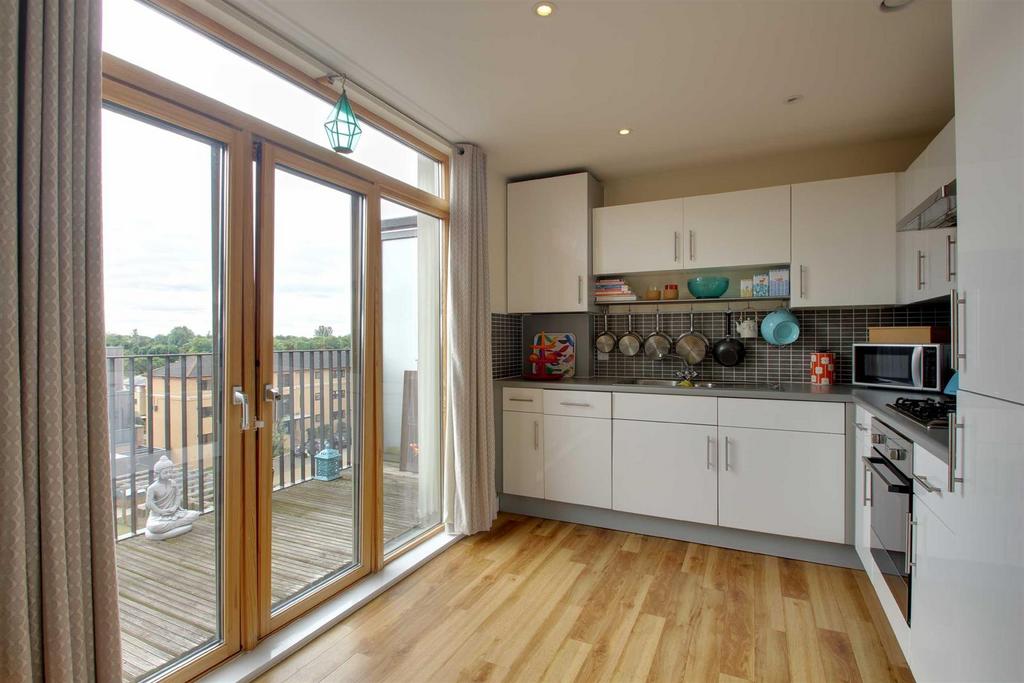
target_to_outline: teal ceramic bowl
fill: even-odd
[[[687,287],[689,291],[697,299],[720,298],[727,290],[729,286],[729,278],[720,276],[701,276],[692,278],[687,281]]]
[[[800,337],[800,330],[799,323],[796,317],[790,310],[780,309],[769,314],[761,321],[761,334],[765,341],[777,347],[794,343]]]

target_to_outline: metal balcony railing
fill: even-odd
[[[144,504],[146,488],[154,481],[154,464],[165,454],[175,466],[175,479],[181,491],[183,507],[209,513],[219,505],[224,404],[219,357],[210,353],[188,354],[121,355],[119,349],[107,349],[107,383],[111,488],[118,539],[127,538],[144,532],[147,515]],[[312,479],[315,474],[313,456],[326,447],[339,449],[343,468],[352,467],[351,438],[352,393],[351,353],[348,349],[274,351],[274,382],[281,392],[281,400],[274,403],[272,446],[275,491]]]

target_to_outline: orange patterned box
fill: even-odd
[[[810,381],[812,384],[827,385],[832,385],[834,382],[835,367],[834,360],[834,354],[826,352],[816,352],[810,354]]]

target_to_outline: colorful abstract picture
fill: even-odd
[[[534,379],[556,379],[573,377],[575,373],[576,355],[576,336],[571,333],[556,333],[540,332],[535,336],[528,355],[527,376]]]

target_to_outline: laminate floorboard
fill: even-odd
[[[849,682],[913,681],[864,572],[523,516],[501,514],[492,531],[465,539],[264,674],[259,682],[318,683],[322,681],[463,682],[713,681],[717,683],[750,681]]]

